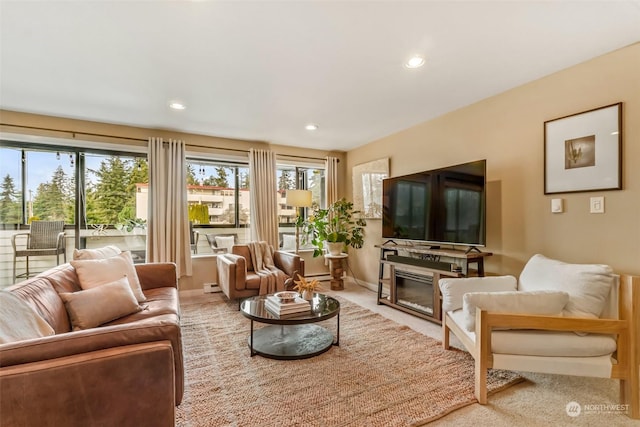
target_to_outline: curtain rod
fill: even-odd
[[[81,135],[99,137],[104,137],[108,138],[133,141],[148,142],[148,139],[127,137],[112,135],[96,133],[82,132],[41,127],[11,124],[7,123],[0,123],[0,125],[25,129],[48,131],[71,134],[75,140],[76,135]],[[245,153],[249,153],[249,150],[220,147],[215,147],[191,144],[186,143],[187,147],[222,150]],[[317,160],[326,160],[323,158],[282,154],[281,156],[304,159]]]

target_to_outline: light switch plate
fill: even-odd
[[[551,199],[551,212],[554,213],[563,213],[563,199]]]
[[[598,197],[591,197],[590,200],[590,213],[603,213],[605,212],[604,203],[604,199],[603,195]]]

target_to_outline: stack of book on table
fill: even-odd
[[[281,317],[288,315],[294,315],[298,313],[306,312],[310,311],[311,306],[309,301],[305,300],[300,297],[296,297],[295,301],[284,303],[282,303],[279,298],[273,295],[268,295],[265,304],[265,308],[272,313]]]

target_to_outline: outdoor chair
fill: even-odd
[[[235,233],[231,234],[206,234],[205,236],[214,254],[215,253],[227,253],[231,252],[231,248],[238,243],[238,235]]]
[[[193,224],[190,220],[189,225],[190,241],[190,245],[191,251],[195,254],[197,254],[197,247],[199,239],[199,231],[195,230],[194,231]]]
[[[25,232],[17,233],[11,236],[11,242],[14,253],[13,264],[13,274],[14,280],[20,278],[27,278],[35,274],[31,274],[29,257],[50,256],[56,255],[56,266],[60,264],[60,255],[63,255],[64,262],[66,262],[66,256],[64,236],[64,221],[32,221],[30,227],[30,232]],[[16,264],[19,257],[26,257],[26,272],[16,275]]]

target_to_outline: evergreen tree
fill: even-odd
[[[249,175],[248,171],[244,172],[241,170],[239,173],[239,188],[244,189],[249,189],[250,187]]]
[[[16,189],[13,179],[9,174],[7,174],[0,185],[0,223],[11,224],[21,224],[21,199],[19,193]]]
[[[119,223],[118,214],[127,206],[135,206],[135,192],[129,192],[130,184],[131,168],[120,157],[112,156],[102,161],[97,171],[92,171],[97,177],[95,188],[91,193],[92,203],[95,207],[91,215],[100,224],[114,224]]]
[[[203,185],[216,186],[216,187],[229,188],[228,177],[227,169],[231,169],[220,166],[215,168],[217,176],[212,175],[208,178],[204,180]]]
[[[146,159],[137,159],[133,162],[133,166],[130,170],[130,175],[128,180],[127,193],[137,193],[137,188],[136,184],[149,183],[148,163]]]
[[[278,190],[296,189],[295,179],[293,171],[284,169],[286,170],[282,170],[281,175],[278,181]]]
[[[200,184],[196,176],[193,165],[189,162],[187,165],[187,178],[186,176],[187,185],[196,185],[196,186],[200,185]]]
[[[67,223],[73,223],[73,207],[74,203],[73,194],[73,180],[68,177],[60,165],[55,171],[50,182],[41,183],[38,187],[33,202],[33,216],[43,220],[61,220]]]

